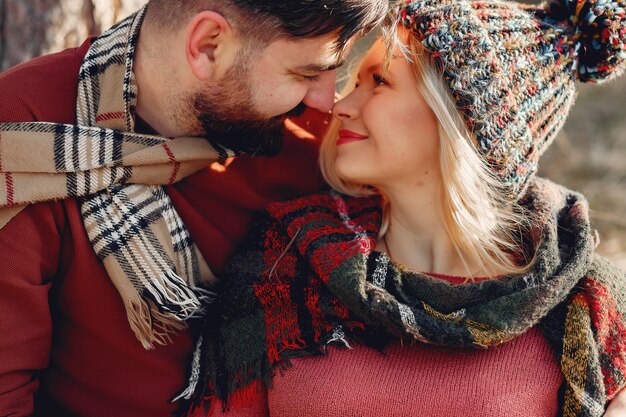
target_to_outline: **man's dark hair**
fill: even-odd
[[[336,47],[338,51],[343,50],[349,40],[361,32],[367,32],[381,24],[387,13],[389,0],[218,0],[150,0],[146,20],[161,30],[177,30],[196,14],[206,10],[213,10],[225,16],[244,38],[253,38],[258,47],[282,37],[295,38],[310,38],[337,32],[338,36]]]

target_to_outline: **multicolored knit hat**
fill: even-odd
[[[554,0],[546,6],[535,8],[512,2],[492,0],[424,0],[401,2],[398,10],[401,23],[412,31],[441,68],[458,108],[464,115],[471,131],[475,134],[479,149],[504,183],[511,199],[516,200],[524,193],[529,178],[536,172],[539,157],[553,140],[562,126],[575,98],[575,80],[586,82],[600,82],[613,78],[622,72],[626,56],[626,0]]]

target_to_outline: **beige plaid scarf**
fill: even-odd
[[[162,186],[174,183],[215,161],[231,155],[226,149],[214,149],[205,139],[183,138],[172,139],[134,133],[137,90],[133,72],[134,51],[146,7],[100,36],[89,49],[80,69],[77,108],[77,126],[48,123],[0,123],[0,228],[27,205],[38,202],[78,197],[85,227],[94,250],[122,297],[131,327],[137,338],[146,349],[169,342],[172,333],[185,328],[185,320],[203,314],[203,305],[212,294],[199,286],[215,279]]]

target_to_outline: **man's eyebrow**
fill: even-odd
[[[346,63],[347,59],[343,58],[338,61],[334,63],[330,64],[312,64],[301,66],[296,68],[296,71],[306,73],[313,73],[329,71],[336,69],[342,66]]]

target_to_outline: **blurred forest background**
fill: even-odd
[[[540,174],[573,189],[583,192],[590,201],[593,224],[602,238],[598,251],[626,270],[626,76],[603,85],[579,85],[579,95],[575,106],[569,117],[565,128],[541,161]],[[132,13],[144,4],[146,0],[0,0],[0,71],[33,57],[79,45],[89,34],[97,34]]]

